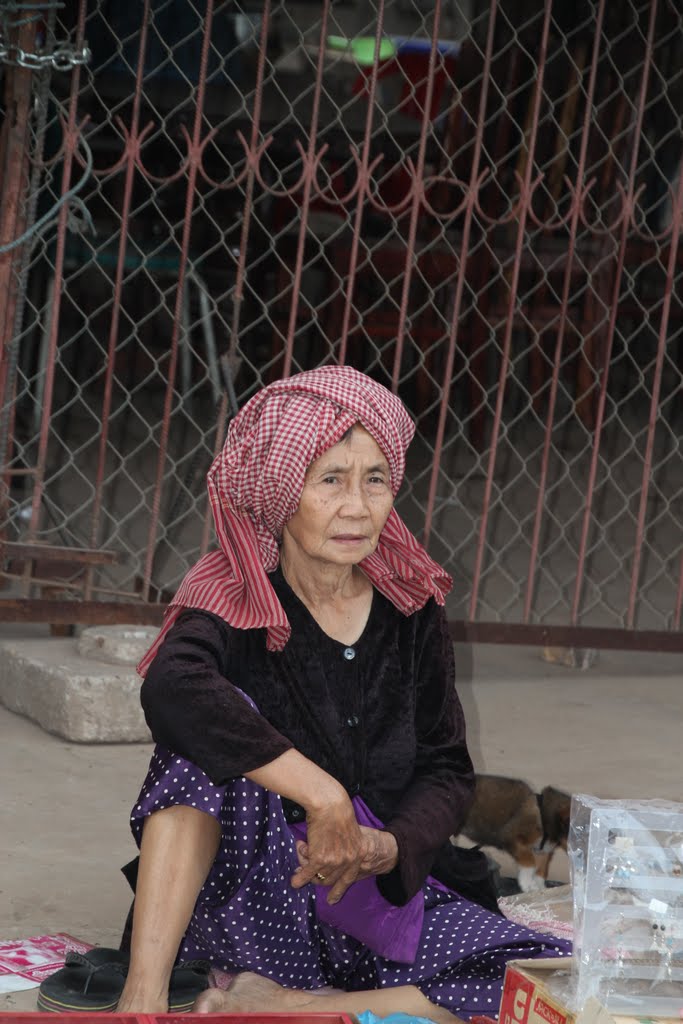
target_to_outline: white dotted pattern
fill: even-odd
[[[252,970],[290,988],[314,989],[329,985],[351,991],[415,984],[430,999],[466,1019],[476,1013],[497,1016],[506,962],[512,959],[570,955],[569,942],[532,931],[489,912],[440,886],[424,885],[425,913],[422,936],[414,964],[406,965],[381,958],[353,938],[317,921],[314,887],[295,891],[288,882],[297,864],[294,839],[285,820],[279,798],[242,777],[223,787],[216,786],[195,765],[158,746],[130,822],[138,844],[145,817],[163,808],[180,805],[194,807],[214,816],[221,822],[222,838],[219,852],[198,900],[180,951],[182,959],[205,958],[227,971]]]

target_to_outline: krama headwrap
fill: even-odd
[[[185,576],[167,611],[159,636],[137,668],[143,676],[169,629],[184,608],[202,609],[222,617],[232,626],[243,629],[266,628],[268,650],[282,650],[291,634],[290,624],[267,576],[279,563],[279,541],[284,525],[297,510],[309,465],[341,438],[357,422],[371,434],[389,463],[392,492],[397,494],[405,472],[405,453],[416,428],[401,401],[386,388],[351,367],[325,366],[273,383],[255,395],[231,422],[224,447],[208,471],[207,482],[219,549],[203,557]],[[433,561],[392,508],[375,551],[359,564],[374,586],[406,615],[422,607],[432,595],[440,605],[453,584],[449,575]]]

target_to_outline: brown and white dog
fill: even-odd
[[[546,787],[537,795],[525,781],[500,776],[483,774],[476,777],[475,798],[461,833],[478,845],[489,846],[506,852],[513,857],[519,867],[518,884],[522,891],[544,888],[553,853],[559,846],[566,851],[569,828],[571,796],[550,786]]]

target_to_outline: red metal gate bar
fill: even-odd
[[[458,621],[448,622],[451,635],[456,642],[505,644],[528,646],[551,646],[597,650],[648,651],[670,654],[683,654],[683,633],[677,632],[648,630],[630,631],[625,629],[596,627],[509,623]]]
[[[520,181],[521,207],[519,212],[514,264],[510,289],[501,365],[496,401],[485,488],[469,610],[469,616],[473,621],[476,617],[494,474],[505,390],[507,380],[514,315],[517,294],[526,221],[531,202],[533,166],[543,88],[552,6],[552,0],[546,0],[537,74],[530,136],[526,157],[524,180]]]
[[[415,245],[419,212],[424,196],[424,172],[427,132],[430,123],[434,82],[434,75],[438,45],[441,10],[441,0],[436,0],[433,13],[433,27],[428,67],[427,90],[423,108],[417,162],[416,166],[411,167],[411,183],[412,201],[404,271],[392,377],[392,389],[395,393],[398,388],[403,351],[408,302],[415,258]]]
[[[247,251],[253,208],[253,198],[257,164],[259,157],[259,136],[261,132],[261,124],[263,93],[268,34],[271,6],[271,0],[264,0],[254,99],[254,105],[249,146],[245,148],[247,159],[247,171],[245,185],[245,196],[235,283],[234,288],[228,352],[228,362],[231,372],[235,372],[241,311],[244,295],[244,287]],[[227,399],[220,405],[223,412],[221,423],[227,409]]]
[[[652,0],[637,117],[635,126],[627,192],[624,200],[620,223],[621,227],[617,265],[612,296],[610,319],[603,357],[601,384],[595,422],[592,454],[577,563],[576,580],[571,615],[571,625],[576,625],[579,621],[589,529],[591,524],[592,509],[607,394],[607,388],[623,272],[629,226],[635,203],[635,182],[639,150],[641,141],[643,120],[653,48],[657,9],[657,0]]]
[[[595,627],[485,622],[455,620],[449,622],[450,634],[457,643],[486,643],[532,647],[539,646],[554,646],[600,650],[647,651],[667,654],[683,654],[683,632],[647,630],[632,631],[623,629]],[[0,622],[10,622],[95,625],[115,624],[160,626],[168,605],[143,602],[55,600],[39,599],[11,599],[0,600]]]
[[[121,302],[126,255],[128,244],[128,232],[136,165],[140,144],[139,123],[150,9],[148,0],[144,0],[139,42],[135,94],[133,100],[130,128],[125,131],[125,157],[126,165],[121,216],[120,232],[108,345],[105,383],[102,406],[102,427],[99,442],[90,542],[93,547],[98,543],[105,466],[107,454],[116,352],[119,330]],[[88,601],[92,595],[93,571],[91,567],[86,576],[84,597]]]
[[[680,563],[678,589],[673,620],[673,628],[677,630],[681,628],[681,617],[683,605],[683,554],[682,552]]]
[[[561,363],[569,301],[572,271],[575,254],[577,233],[583,193],[588,142],[592,121],[593,107],[605,5],[605,0],[600,0],[595,29],[593,52],[583,125],[579,158],[576,174],[576,184],[573,196],[567,257],[564,274],[559,324],[555,348],[553,368],[546,420],[545,432],[527,580],[523,619],[526,624],[530,621],[536,576],[538,551],[546,496],[547,478]]]
[[[629,600],[626,626],[633,629],[636,610],[636,600],[642,554],[642,546],[645,529],[645,520],[650,484],[655,433],[657,424],[664,358],[667,341],[669,318],[683,211],[683,174],[680,175],[675,197],[673,224],[669,248],[669,256],[655,368],[652,389],[645,456],[643,464],[643,470]]]
[[[250,138],[248,146],[238,131],[238,135],[243,141],[247,161],[243,212],[229,332],[228,349],[226,355],[227,372],[234,375],[237,371],[238,361],[238,341],[246,272],[246,263],[250,228],[253,210],[253,199],[257,164],[259,157],[259,137],[261,133],[261,123],[264,79],[271,6],[271,0],[265,0],[262,18]],[[229,410],[228,394],[224,387],[217,416],[217,426],[213,450],[214,459],[223,447]],[[202,533],[199,553],[201,558],[207,552],[211,538],[212,518],[210,503],[206,500]],[[217,182],[210,182],[217,188]]]
[[[345,297],[340,339],[340,345],[338,361],[341,366],[345,364],[353,295],[358,262],[358,254],[365,202],[371,169],[369,160],[379,67],[379,55],[384,29],[385,0],[379,0],[374,49],[374,57],[368,89],[365,129],[356,185],[356,204],[349,260],[347,271]],[[338,202],[349,202],[353,191]],[[379,163],[381,156],[373,162],[373,167]]]
[[[64,260],[68,211],[67,205],[63,204],[59,213],[54,275],[54,297],[51,305],[48,350],[45,371],[45,383],[31,512],[27,541],[35,541],[39,526],[44,487],[49,434],[52,411],[54,380],[63,282]],[[64,136],[63,147],[63,168],[61,186],[62,196],[68,191],[79,137],[79,131],[76,124],[81,72],[80,64],[73,67],[70,91],[68,124],[63,127]],[[85,22],[87,10],[87,0],[80,0],[76,35],[78,47],[82,48],[84,44]],[[27,576],[26,587],[30,583]]]
[[[0,622],[48,623],[56,625],[66,624],[99,625],[121,624],[142,625],[161,625],[166,605],[135,601],[128,602],[114,601],[91,601],[3,598],[0,602]],[[54,585],[56,580],[50,580],[50,584]]]
[[[153,498],[141,595],[144,601],[148,599],[149,595],[158,528],[164,472],[167,454],[171,412],[174,394],[178,352],[178,336],[180,327],[184,284],[187,266],[197,179],[201,158],[201,140],[204,100],[214,6],[214,0],[207,0],[196,99],[196,105],[192,137],[187,139],[187,188],[171,343],[171,350],[157,466],[157,472]]]
[[[115,564],[118,558],[117,552],[98,549],[90,549],[74,547],[65,547],[41,543],[29,543],[0,540],[0,558],[19,558],[40,559],[53,562],[80,562],[84,564]]]
[[[33,71],[19,66],[5,69],[5,114],[0,143],[2,202],[0,206],[0,244],[6,245],[23,234],[26,226],[26,192],[29,182],[27,163],[29,148],[29,125]],[[15,274],[15,267],[22,256],[23,247],[0,254],[0,402],[5,403],[0,413],[0,456],[5,476],[11,457],[11,442],[14,419],[13,385],[8,375],[13,333],[16,325],[15,312],[19,298],[17,290],[19,283]],[[30,16],[17,32],[17,46],[22,50],[32,51],[35,45],[36,23]],[[4,521],[7,505],[7,482],[3,477],[0,510]]]
[[[442,380],[442,392],[427,502],[423,538],[425,545],[429,542],[444,440],[446,420],[450,398],[456,347],[469,250],[472,220],[477,198],[477,191],[483,179],[479,172],[491,71],[491,65],[497,13],[497,0],[491,0],[483,77],[478,114],[474,151],[466,194],[465,218],[460,248],[459,268],[448,339],[448,352]]]
[[[23,210],[28,179],[27,171],[28,145],[28,125],[30,114],[33,70],[27,67],[13,66],[5,74],[5,116],[2,128],[2,218],[0,222],[0,244],[6,245],[23,234],[24,228]],[[17,250],[10,250],[0,255],[0,335],[4,353],[11,339],[14,319],[13,311],[16,298],[16,289],[12,283],[12,274]],[[36,24],[31,18],[27,18],[25,24],[20,28],[16,46],[21,49],[32,50],[35,44]]]
[[[318,160],[322,154],[316,155],[316,150],[322,78],[326,49],[328,16],[331,0],[325,0],[320,24],[320,39],[311,117],[311,124],[306,155],[301,150],[304,169],[303,182],[303,193],[294,273],[291,294],[291,303],[286,342],[285,358],[282,376],[289,377],[292,367],[294,338],[297,320],[305,245],[312,190]]]

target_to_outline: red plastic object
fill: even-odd
[[[0,1023],[5,1024],[51,1024],[86,1024],[90,1021],[102,1022],[107,1021],[116,1022],[116,1024],[149,1024],[147,1016],[128,1014],[115,1014],[108,1012],[97,1013],[83,1012],[66,1014],[47,1012],[10,1012],[0,1012]]]
[[[143,1015],[81,1012],[74,1014],[67,1014],[36,1012],[0,1012],[0,1024],[88,1024],[92,1021],[110,1024],[205,1024],[209,1021],[219,1024],[355,1024],[348,1015],[339,1013],[294,1013],[290,1012],[272,1013],[226,1014],[225,1013],[205,1014],[185,1013],[181,1014]]]
[[[354,1024],[353,1020],[347,1014],[323,1012],[297,1013],[290,1012],[274,1013],[256,1013],[232,1014],[197,1014],[191,1013],[160,1015],[152,1015],[140,1024],[206,1024],[207,1018],[217,1024]]]

